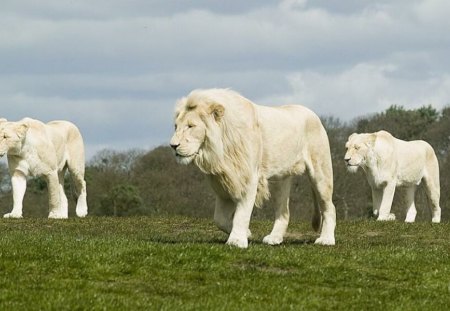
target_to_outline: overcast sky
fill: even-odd
[[[2,0],[0,14],[0,116],[13,121],[28,116],[43,120],[66,119],[78,124],[84,136],[89,157],[104,148],[123,150],[134,148],[148,149],[168,143],[173,129],[172,117],[175,100],[196,88],[230,87],[259,104],[274,105],[298,103],[309,107],[322,116],[335,116],[347,121],[359,116],[381,111],[394,104],[412,108],[430,104],[439,109],[450,104],[450,0],[440,0],[221,0]]]

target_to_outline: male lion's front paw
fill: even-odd
[[[226,243],[227,245],[234,246],[240,248],[247,248],[248,246],[248,241],[246,238],[244,239],[236,237],[232,237],[230,236]]]
[[[395,214],[391,213],[385,216],[380,215],[377,219],[377,221],[392,221],[396,220],[396,218]]]
[[[22,214],[11,213],[7,213],[6,215],[5,213],[3,217],[6,218],[23,218]]]
[[[263,239],[263,243],[270,245],[280,245],[283,241],[283,237],[281,236],[276,236],[268,235]]]
[[[333,246],[335,245],[335,241],[334,237],[319,237],[315,242],[314,244],[321,245],[326,245]]]
[[[48,217],[50,219],[67,219],[68,217],[68,215],[65,215],[61,213],[55,213],[51,212]]]

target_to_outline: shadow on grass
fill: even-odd
[[[220,246],[226,244],[227,238],[196,239],[196,238],[187,239],[165,238],[147,238],[142,241],[153,243],[171,245],[195,244],[200,245],[216,245]],[[284,240],[280,245],[271,245],[265,244],[262,239],[249,239],[249,246],[254,245],[272,247],[282,246],[284,245],[299,246],[314,245],[315,238],[289,239]]]

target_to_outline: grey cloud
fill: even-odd
[[[0,83],[1,115],[18,118],[28,115],[43,119],[68,118],[80,124],[86,134],[86,141],[91,151],[106,147],[151,147],[166,142],[172,130],[172,111],[175,100],[195,88],[230,87],[258,103],[267,104],[301,103],[324,115],[334,114],[347,120],[363,114],[378,111],[393,103],[409,106],[431,103],[441,106],[449,102],[448,83],[450,39],[445,30],[450,28],[450,4],[443,0],[427,1],[386,0],[310,1],[305,0],[265,1],[174,0],[92,1],[70,1],[48,0],[33,2],[22,0],[7,0],[2,2],[0,37]]]

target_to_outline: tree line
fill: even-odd
[[[181,215],[197,217],[212,217],[214,210],[214,195],[205,178],[194,165],[185,166],[177,164],[171,149],[167,146],[161,146],[149,151],[135,149],[124,152],[105,150],[98,153],[86,164],[86,178],[88,189],[89,214],[97,216],[171,215]],[[442,221],[450,220],[450,122],[450,106],[439,111],[431,106],[426,106],[416,109],[406,109],[401,106],[392,106],[383,112],[359,118],[350,122],[345,122],[333,117],[321,118],[330,140],[334,177],[334,201],[338,219],[353,219],[370,218],[372,213],[371,190],[361,169],[356,175],[348,173],[343,160],[345,152],[345,143],[350,133],[367,133],[385,129],[398,138],[405,140],[423,139],[433,146],[439,160],[440,168]],[[304,220],[311,220],[313,208],[312,194],[307,175],[293,178],[290,201],[291,219]],[[24,217],[46,217],[48,213],[48,198],[46,181],[41,178],[31,178],[28,182],[28,188],[24,201]],[[12,207],[12,195],[8,172],[5,164],[0,163],[0,212],[4,213],[9,212]],[[425,191],[420,186],[416,195],[417,220],[431,220],[431,214],[427,206]],[[392,210],[400,220],[404,219],[406,210],[402,205],[404,195],[400,187],[396,192]],[[69,215],[74,217],[75,197],[75,190],[68,174],[65,186],[69,201]],[[254,218],[265,219],[274,217],[270,200],[260,209],[254,208]]]

